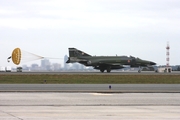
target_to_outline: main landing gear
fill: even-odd
[[[103,73],[106,69],[108,74],[109,73],[111,72],[111,66],[107,66],[106,68],[102,67],[101,69],[100,67],[100,71]]]
[[[103,73],[105,69],[100,68],[102,69],[99,70]]]

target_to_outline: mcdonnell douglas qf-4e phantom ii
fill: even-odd
[[[156,63],[150,61],[144,60],[130,56],[131,57],[125,56],[92,56],[82,51],[75,48],[69,48],[69,57],[66,63],[73,63],[77,62],[86,66],[91,66],[95,68],[93,69],[97,69],[103,72],[106,70],[108,71],[106,72],[111,72],[111,70],[116,69],[120,69],[125,68],[125,66],[135,67],[139,67],[138,73],[139,72],[141,72],[141,67],[149,67],[153,65],[156,65]]]

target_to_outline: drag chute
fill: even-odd
[[[19,48],[15,48],[13,51],[11,56],[10,57],[9,56],[7,60],[9,63],[11,58],[13,62],[13,63],[17,65],[18,65],[22,62],[27,62],[40,59],[43,59],[45,57],[39,56],[38,55],[25,51],[24,51]]]
[[[21,52],[20,48],[17,48],[13,50],[12,55],[12,60],[14,64],[19,65],[21,60]]]

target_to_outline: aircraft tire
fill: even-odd
[[[112,72],[110,71],[112,70],[107,70],[108,73]]]
[[[100,69],[100,70],[103,74],[104,70],[104,69]]]
[[[109,65],[107,68],[107,72],[110,73],[111,71],[111,67]]]

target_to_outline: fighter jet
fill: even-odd
[[[139,67],[138,73],[139,72],[141,72],[143,66],[144,67],[149,67],[153,65],[156,65],[156,63],[151,61],[143,60],[139,58],[136,58],[132,56],[128,57],[129,56],[92,56],[82,51],[75,48],[69,48],[69,55],[68,59],[66,63],[73,63],[77,62],[86,66],[91,66],[95,69],[97,69],[101,71],[102,73],[106,70],[108,73],[112,71],[110,70],[117,69],[121,69],[128,65],[128,66],[133,67]]]

